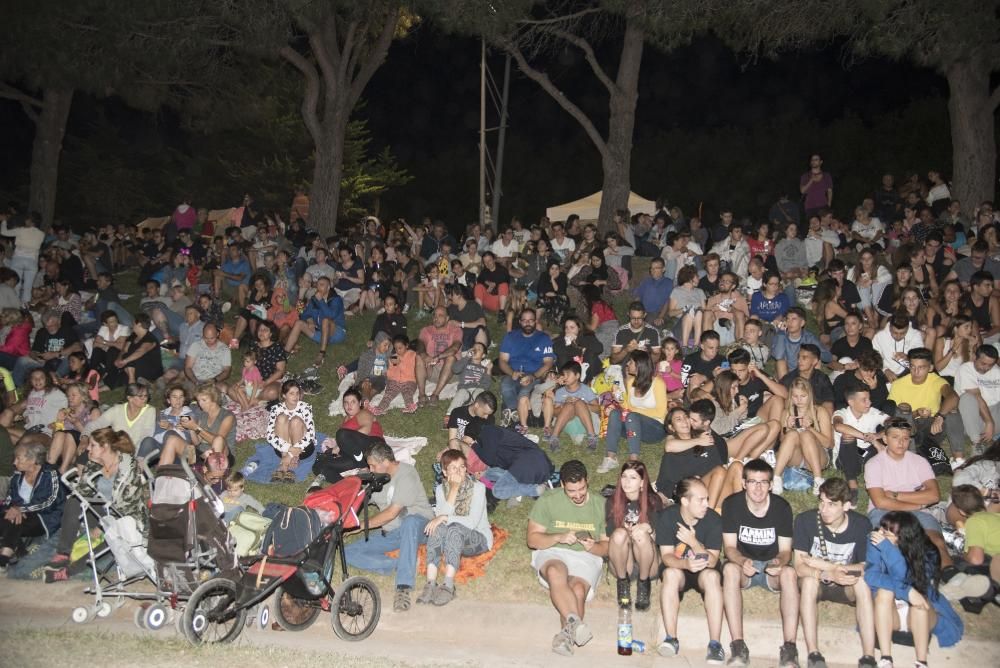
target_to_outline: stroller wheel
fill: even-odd
[[[355,576],[348,579],[338,588],[331,604],[331,624],[334,631],[341,640],[358,641],[365,639],[374,631],[380,618],[381,606],[379,591],[375,584],[367,578]]]
[[[168,611],[166,607],[159,603],[155,603],[147,608],[144,615],[144,624],[146,628],[152,631],[157,631],[163,628],[170,621]]]
[[[81,607],[74,608],[71,615],[74,622],[81,624],[91,621],[94,617],[94,609],[89,607],[79,606]]]
[[[230,579],[218,577],[206,581],[195,590],[188,601],[183,616],[183,631],[189,642],[195,645],[206,643],[227,643],[239,636],[245,625],[247,609],[238,605],[237,584]]]
[[[101,618],[105,618],[109,617],[112,613],[114,609],[111,603],[103,599],[100,604],[95,607],[97,617]]]
[[[145,615],[145,608],[142,606],[138,606],[135,610],[133,616],[133,621],[136,627],[140,629],[145,629],[144,617]]]
[[[275,593],[270,606],[273,612],[274,619],[281,628],[287,631],[301,631],[310,627],[318,617],[320,610],[319,600],[312,600],[298,599],[285,590],[284,586],[279,586]]]

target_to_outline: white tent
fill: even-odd
[[[546,215],[551,221],[564,221],[572,214],[576,214],[584,221],[596,221],[598,217],[602,198],[602,191],[598,192],[575,201],[547,208]],[[630,192],[628,202],[628,208],[631,213],[645,213],[654,214],[656,210],[655,202],[644,198],[634,192]]]

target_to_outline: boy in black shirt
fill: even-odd
[[[448,421],[449,441],[449,448],[461,450],[467,454],[470,447],[477,439],[484,424],[494,424],[494,415],[497,405],[496,397],[489,391],[481,393],[470,405],[461,406],[451,411]]]
[[[720,642],[723,612],[723,593],[718,567],[722,541],[722,521],[719,515],[709,507],[707,487],[698,478],[686,478],[677,483],[676,492],[680,502],[664,510],[657,519],[656,538],[664,568],[662,572],[661,608],[666,634],[657,651],[662,656],[675,656],[679,651],[679,641],[676,637],[680,599],[685,591],[694,588],[702,594],[707,614],[710,638],[706,660],[710,664],[721,664],[725,659],[725,652]]]
[[[834,408],[834,396],[833,387],[827,375],[819,370],[821,355],[819,348],[815,345],[806,343],[800,347],[798,358],[798,368],[787,373],[781,380],[782,385],[786,388],[790,389],[793,381],[797,378],[802,378],[809,381],[812,389],[815,405],[824,405],[832,415]]]
[[[707,392],[711,391],[713,378],[722,370],[722,363],[726,360],[718,353],[720,345],[720,338],[718,333],[713,330],[707,330],[701,334],[699,342],[699,350],[684,358],[681,373],[681,381],[689,391],[693,388],[699,388]]]
[[[848,371],[856,369],[858,360],[863,353],[873,351],[871,339],[863,336],[863,326],[860,315],[856,312],[852,311],[845,316],[844,323],[845,336],[834,341],[831,347],[831,352],[833,359],[829,364],[830,368],[839,371]],[[841,363],[842,358],[852,360],[851,362]]]
[[[818,650],[818,600],[824,600],[856,606],[856,617],[863,650],[859,668],[873,668],[877,665],[874,656],[875,634],[872,592],[864,580],[864,565],[872,526],[867,517],[852,510],[850,487],[842,478],[829,478],[819,488],[819,509],[804,511],[795,518],[793,530],[794,564],[799,580],[800,598],[799,603],[802,626],[811,665],[826,665],[824,657]]]
[[[772,592],[780,592],[780,605],[784,643],[780,650],[780,666],[798,665],[795,643],[798,625],[798,590],[795,570],[790,564],[792,555],[793,521],[792,509],[786,500],[770,492],[774,469],[762,459],[754,459],[744,464],[742,476],[743,492],[728,497],[722,505],[723,539],[726,563],[722,570],[726,617],[732,636],[730,666],[746,666],[749,662],[749,650],[743,638],[743,590],[758,586]]]

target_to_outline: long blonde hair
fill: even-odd
[[[810,382],[806,379],[798,377],[793,380],[789,389],[789,393],[788,400],[785,405],[784,413],[784,417],[782,421],[782,426],[787,425],[788,417],[808,417],[811,421],[813,425],[818,427],[819,421],[812,388]],[[796,390],[802,390],[806,394],[808,401],[802,412],[796,414],[794,411],[794,404],[792,398],[792,393]]]

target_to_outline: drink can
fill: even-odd
[[[644,642],[639,640],[633,640],[631,645],[634,653],[644,653],[646,647]]]

